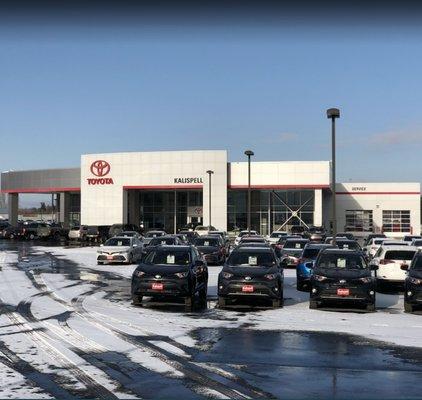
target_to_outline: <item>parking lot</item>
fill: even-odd
[[[2,241],[0,257],[1,273],[0,360],[2,364],[0,397],[69,398],[303,398],[327,397],[348,398],[391,398],[421,396],[417,385],[410,384],[422,376],[422,315],[404,313],[402,294],[377,294],[377,311],[373,313],[351,310],[309,309],[309,293],[296,291],[295,270],[285,269],[284,293],[285,305],[278,309],[219,309],[216,305],[217,277],[222,267],[210,265],[207,305],[186,313],[182,304],[153,303],[147,299],[142,308],[132,305],[130,293],[130,278],[136,265],[96,265],[96,247],[54,246],[40,242],[16,242]]]

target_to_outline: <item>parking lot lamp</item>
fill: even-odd
[[[331,108],[327,110],[327,118],[331,119],[332,147],[332,152],[331,175],[331,180],[332,202],[332,227],[333,245],[336,241],[337,228],[336,211],[336,187],[335,189],[336,181],[336,154],[335,131],[335,120],[340,117],[340,110],[336,108]]]
[[[254,154],[254,152],[250,150],[246,150],[244,153],[248,158],[248,196],[247,217],[247,228],[249,233],[250,233],[251,227],[251,158]]]
[[[209,170],[206,171],[209,176],[209,230],[211,230],[211,179],[212,179],[211,177],[214,172],[215,171]]]

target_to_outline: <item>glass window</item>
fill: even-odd
[[[384,259],[391,260],[412,260],[413,256],[415,255],[415,251],[397,250],[390,250],[392,251],[387,251],[384,257]]]
[[[410,219],[410,210],[383,210],[383,232],[411,232]]]
[[[334,269],[336,268],[341,269],[363,269],[367,267],[366,263],[361,255],[353,254],[331,254],[323,253],[320,258],[318,264],[318,268]]]
[[[348,232],[373,232],[373,210],[346,210],[346,223],[345,230]]]

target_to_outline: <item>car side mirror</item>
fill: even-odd
[[[374,264],[370,264],[370,266],[369,264],[370,270],[375,271],[379,269],[378,265]]]
[[[400,266],[400,269],[406,271],[410,268],[409,267],[407,264],[404,264]]]

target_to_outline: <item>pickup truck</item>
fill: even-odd
[[[54,223],[49,225],[50,231],[49,237],[57,241],[61,240],[63,238],[67,238],[69,233],[69,229],[68,228],[64,228],[62,224],[60,223]]]

